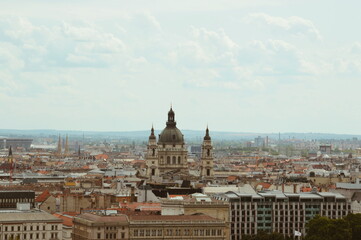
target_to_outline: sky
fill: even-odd
[[[171,103],[180,129],[202,130],[208,125],[212,131],[262,132],[309,132],[361,134],[361,26],[361,2],[357,0],[342,1],[332,0],[249,0],[184,0],[180,1],[162,0],[127,1],[117,0],[67,0],[57,1],[35,0],[2,0],[0,4],[0,106],[1,112],[0,129],[47,129],[97,131],[129,131],[150,129],[153,124],[156,129],[164,128]]]

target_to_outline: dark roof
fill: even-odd
[[[161,133],[159,136],[159,139],[158,144],[184,144],[184,140],[183,135],[179,129],[175,126],[167,126]]]
[[[361,201],[361,192],[354,192],[354,193],[351,199],[353,201],[359,201],[357,202]]]
[[[173,110],[172,111],[172,107],[168,113],[168,120],[166,123],[166,127],[161,133],[159,136],[159,139],[158,144],[184,144],[184,140],[183,135],[180,130],[176,127],[175,114]]]

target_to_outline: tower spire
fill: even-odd
[[[62,147],[60,134],[59,133],[58,141],[57,152],[59,156],[61,155],[62,151]]]
[[[168,113],[168,119],[167,124],[166,122],[167,127],[175,127],[176,125],[175,118],[175,114],[172,108],[172,105]]]
[[[154,132],[153,124],[152,123],[151,134],[149,137],[149,139],[156,139]]]
[[[69,151],[69,148],[68,135],[66,135],[66,139],[65,143],[64,154],[67,155],[68,155]]]
[[[208,124],[207,123],[206,134],[204,138],[204,140],[211,140],[211,138],[209,134]]]
[[[11,147],[10,145],[9,150],[8,156],[10,157],[11,156],[12,157],[13,156],[12,149],[12,145]]]

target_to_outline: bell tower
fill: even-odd
[[[207,178],[212,179],[214,174],[213,165],[213,149],[211,141],[211,137],[209,135],[209,130],[207,125],[206,134],[202,143],[201,162],[201,177],[207,179]]]
[[[148,140],[146,159],[147,173],[147,177],[152,178],[153,176],[155,177],[159,177],[159,172],[158,165],[159,167],[158,160],[158,152],[157,147],[158,149],[156,137],[154,133],[154,129],[152,125],[151,131],[151,135],[149,137],[149,142]]]

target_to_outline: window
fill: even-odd
[[[175,164],[176,164],[176,157],[174,155],[172,158],[172,163]]]
[[[167,156],[167,164],[171,164],[170,156]]]

